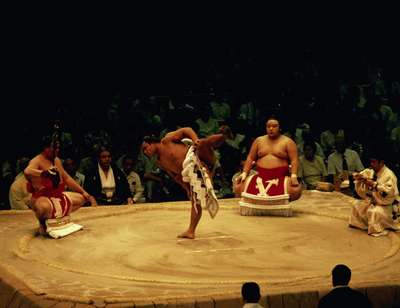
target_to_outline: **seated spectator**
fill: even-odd
[[[400,119],[392,130],[391,129],[390,136],[390,141],[392,145],[392,149],[396,154],[400,154]]]
[[[306,185],[307,189],[315,189],[318,181],[326,181],[325,177],[328,175],[323,158],[315,154],[316,150],[315,142],[304,142],[304,155],[299,157],[299,164],[298,177],[302,179],[302,180]]]
[[[346,147],[345,139],[338,137],[335,140],[335,151],[328,156],[328,166],[327,170],[328,174],[328,181],[335,184],[336,184],[336,190],[340,184],[342,188],[350,187],[351,191],[354,188],[351,173],[363,171],[364,167],[357,152]],[[347,183],[344,181],[348,181]]]
[[[325,154],[322,148],[318,142],[316,142],[310,130],[306,131],[303,131],[301,140],[296,144],[297,146],[298,154],[299,156],[304,155],[304,145],[307,141],[307,143],[311,143],[312,142],[315,146],[315,155],[317,155],[323,159],[324,161],[325,159]]]
[[[219,124],[217,120],[211,117],[210,113],[210,109],[209,106],[204,106],[200,112],[200,118],[199,118],[195,121],[199,128],[198,131],[198,136],[202,138],[205,137],[212,135],[217,133],[219,128]]]
[[[82,187],[84,187],[85,175],[77,171],[78,167],[77,161],[74,158],[70,157],[66,157],[63,162],[63,166],[66,172]],[[66,187],[66,191],[70,190],[68,189],[70,188]]]
[[[94,145],[87,151],[87,155],[84,155],[83,157],[80,161],[78,169],[78,172],[86,176],[89,172],[95,168],[97,164],[97,154],[99,150],[99,145]]]
[[[311,128],[309,124],[307,123],[299,123],[296,128],[294,132],[294,140],[297,145],[301,144],[304,142],[303,137],[305,135],[309,135],[311,132]]]
[[[7,201],[7,197],[9,192],[10,187],[12,184],[15,178],[15,172],[13,164],[11,160],[6,159],[2,162],[0,159],[0,209],[2,210],[6,210],[10,209],[10,206]]]
[[[343,129],[339,129],[339,124],[337,120],[329,120],[328,118],[328,126],[327,130],[323,131],[320,136],[320,143],[323,150],[326,155],[328,155],[334,151],[335,145],[335,138],[340,137],[344,138],[344,131]]]
[[[259,109],[256,107],[255,103],[251,100],[247,100],[246,102],[240,105],[237,119],[239,120],[243,120],[245,123],[251,127],[252,127],[258,124],[257,123],[260,113]]]
[[[122,171],[112,163],[111,151],[104,147],[101,147],[98,154],[98,161],[97,166],[86,175],[85,180],[85,187],[88,192],[96,198],[98,205],[109,205],[130,204],[134,204],[130,193],[128,181]]]
[[[23,171],[28,165],[30,158],[23,158],[19,159],[17,169],[21,171],[17,175],[9,190],[9,201],[11,209],[16,210],[22,210],[29,209],[30,202],[32,194],[27,191],[27,186],[28,182],[23,173]]]
[[[330,308],[347,307],[368,308],[372,307],[370,301],[365,295],[360,292],[353,289],[348,286],[351,278],[351,270],[347,266],[342,264],[338,264],[333,268],[332,273],[332,282],[333,288],[330,292],[320,299],[318,306],[318,308]]]
[[[238,133],[234,133],[231,128],[227,125],[222,125],[217,132],[223,134],[225,138],[225,143],[237,150],[241,151],[242,147],[242,143],[243,143],[245,139],[245,135],[240,134]]]
[[[219,99],[211,101],[210,106],[211,104],[212,114],[213,118],[217,119],[218,121],[222,121],[227,120],[230,118],[231,114],[231,108],[229,104],[222,100],[217,100]]]
[[[232,194],[231,188],[229,182],[236,170],[240,161],[242,153],[242,149],[245,149],[242,145],[245,139],[245,136],[240,134],[235,134],[235,136],[229,126],[224,125],[219,128],[219,133],[223,134],[225,138],[225,142],[220,146],[216,152],[217,153],[218,165],[222,170],[217,170],[216,174],[217,173],[223,176],[223,181],[227,194]],[[214,177],[217,181],[218,176]]]
[[[261,297],[259,285],[255,282],[247,282],[242,285],[241,292],[242,296],[242,300],[244,304],[243,308],[263,308],[263,306],[259,304],[259,301]]]
[[[134,160],[133,158],[129,156],[125,156],[123,159],[122,166],[123,166],[122,170],[126,176],[129,186],[133,202],[134,203],[145,202],[145,199],[143,195],[144,189],[141,183],[140,176],[133,170],[134,164]]]

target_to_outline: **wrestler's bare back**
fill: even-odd
[[[268,135],[258,137],[254,142],[255,149],[252,149],[256,155],[255,159],[257,166],[264,168],[273,168],[285,166],[289,166],[288,147],[296,147],[295,143],[289,138],[283,135],[281,135],[275,139],[271,139]]]

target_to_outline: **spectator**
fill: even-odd
[[[247,282],[242,285],[241,293],[242,295],[242,300],[244,304],[243,308],[263,308],[263,306],[259,304],[259,301],[261,297],[259,285],[255,282]]]
[[[77,161],[73,158],[72,157],[68,157],[64,159],[63,164],[65,171],[82,187],[84,187],[85,175],[77,171],[78,167]],[[68,187],[66,190],[68,191]]]
[[[229,126],[224,125],[219,128],[219,133],[223,134],[225,138],[225,142],[217,151],[217,156],[219,163],[220,168],[222,168],[222,174],[224,178],[224,183],[227,184],[232,177],[236,169],[242,155],[243,143],[245,139],[245,136],[240,134],[235,134],[235,136]],[[219,176],[215,176],[215,180],[217,180]],[[230,192],[230,186],[228,183],[229,190]]]
[[[203,107],[200,113],[200,118],[199,118],[195,121],[199,128],[198,133],[199,137],[206,137],[217,133],[219,128],[219,125],[217,120],[211,117],[210,112],[210,106],[206,106],[204,107]]]
[[[328,166],[327,170],[328,174],[328,181],[332,183],[342,183],[342,188],[349,187],[353,190],[353,180],[351,176],[352,172],[358,172],[363,171],[364,167],[357,152],[346,147],[345,140],[346,139],[337,137],[335,140],[335,151],[328,156]]]
[[[134,160],[133,158],[129,156],[125,156],[122,163],[123,169],[124,174],[126,175],[130,190],[133,202],[133,203],[144,202],[145,202],[145,199],[143,195],[144,189],[141,183],[140,176],[133,170],[134,164]]]
[[[329,127],[328,125],[327,129],[320,134],[320,143],[323,150],[326,155],[328,155],[334,151],[335,145],[335,139],[336,137],[340,137],[344,138],[344,130],[339,128],[339,124],[337,119],[329,119],[327,120]]]
[[[211,105],[212,113],[213,118],[217,119],[217,121],[225,121],[229,119],[231,115],[231,106],[224,101],[220,100],[214,100],[209,104]]]
[[[23,173],[23,170],[27,167],[29,162],[29,158],[23,157],[18,162],[17,170],[21,170],[17,175],[9,190],[9,201],[11,209],[16,210],[22,210],[29,209],[31,197],[32,194],[28,192],[27,187],[28,182]]]
[[[110,150],[104,147],[101,147],[98,154],[98,162],[96,167],[90,172],[89,172],[85,178],[85,185],[88,192],[96,198],[98,205],[109,205],[130,204],[134,203],[130,194],[128,181],[122,171],[112,163],[112,158]]]
[[[304,142],[304,155],[299,157],[299,166],[298,175],[303,181],[306,185],[307,189],[315,189],[318,181],[325,181],[325,177],[327,176],[327,172],[324,161],[321,156],[315,155],[316,149],[315,142]]]
[[[249,100],[247,102],[240,105],[239,109],[238,120],[242,120],[246,122],[250,127],[257,125],[257,123],[260,113],[259,109],[256,106],[253,101]]]
[[[302,132],[302,137],[300,142],[298,143],[297,144],[298,154],[299,156],[304,155],[304,144],[307,143],[314,143],[315,149],[314,153],[320,157],[324,160],[325,160],[325,154],[322,148],[318,142],[316,142],[310,130],[306,130]]]
[[[342,264],[338,264],[333,268],[332,273],[332,282],[333,288],[330,292],[320,299],[318,306],[318,308],[337,308],[341,307],[362,308],[372,308],[371,304],[369,300],[365,295],[358,291],[354,290],[348,286],[351,278],[351,270],[347,266]]]

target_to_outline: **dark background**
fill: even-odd
[[[92,4],[67,4],[57,7],[39,6],[5,8],[5,35],[3,39],[5,76],[3,108],[7,114],[1,123],[4,136],[4,129],[8,131],[3,138],[12,135],[12,127],[32,117],[40,117],[46,113],[50,118],[56,107],[61,105],[94,107],[100,103],[108,102],[118,90],[131,98],[155,95],[182,96],[191,93],[204,93],[212,89],[220,93],[227,92],[254,96],[260,99],[270,99],[277,96],[290,78],[290,73],[306,65],[308,61],[316,63],[327,84],[342,78],[363,83],[367,64],[378,65],[384,68],[387,75],[398,75],[399,65],[398,28],[394,8],[382,6],[364,4],[354,7],[337,3],[322,6],[285,4],[280,7],[274,7],[267,3],[257,7],[253,4],[200,5],[196,4],[172,6],[158,3],[146,5]]]

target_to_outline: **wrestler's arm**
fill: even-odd
[[[214,134],[202,140],[204,140],[208,143],[210,147],[216,148],[221,146],[225,140],[225,138],[223,134]]]
[[[167,141],[174,142],[180,142],[183,138],[188,138],[192,140],[194,144],[197,144],[199,139],[197,135],[192,128],[188,127],[184,127],[172,132],[168,133],[162,140],[162,142],[169,142]]]
[[[287,151],[289,159],[291,166],[291,185],[295,186],[299,185],[297,178],[297,175],[299,163],[298,156],[297,147],[294,141],[289,138],[287,144]]]
[[[253,163],[257,158],[258,147],[259,139],[260,137],[253,142],[246,160],[243,166],[243,169],[241,175],[238,177],[238,181],[242,182],[243,181],[244,181],[252,168],[253,164]]]
[[[55,159],[55,164],[58,170],[63,181],[67,186],[69,188],[76,192],[77,192],[83,195],[86,200],[88,200],[91,198],[90,194],[85,191],[64,169],[61,160],[58,158]]]
[[[32,178],[33,177],[40,177],[43,170],[40,170],[40,165],[38,160],[36,159],[32,159],[27,166],[24,171],[24,174],[28,180]]]

